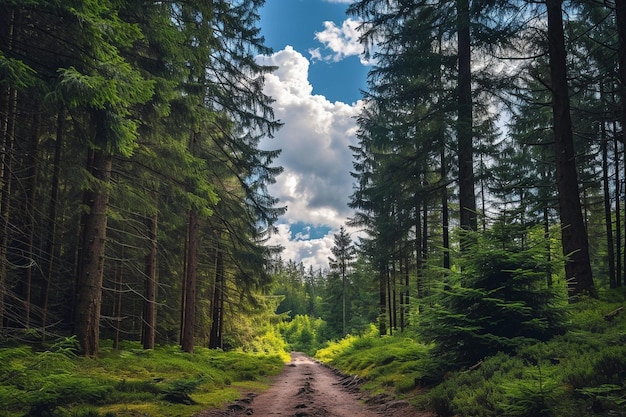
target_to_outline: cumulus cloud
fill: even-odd
[[[281,257],[318,268],[327,268],[327,261],[333,242],[333,235],[352,213],[347,205],[352,189],[352,178],[349,173],[352,167],[352,154],[348,146],[356,144],[356,118],[361,106],[361,102],[350,105],[340,102],[330,102],[324,96],[312,94],[313,89],[308,80],[309,61],[290,46],[272,55],[257,58],[261,63],[278,67],[276,71],[266,77],[265,92],[275,100],[273,105],[276,118],[284,122],[284,126],[277,133],[274,138],[261,144],[266,149],[281,149],[282,153],[276,162],[285,170],[269,188],[269,192],[289,208],[282,219],[277,233],[268,243],[282,245],[286,249]],[[293,236],[288,224],[328,225],[332,230],[323,238],[309,239],[303,232]]]
[[[278,227],[278,233],[272,235],[268,244],[275,245],[281,245],[284,249],[281,255],[282,259],[286,260],[291,259],[298,263],[301,262],[307,267],[311,266],[316,270],[320,269],[324,270],[328,270],[328,257],[332,255],[330,250],[334,244],[334,239],[333,235],[337,231],[332,231],[320,238],[303,240],[293,235],[288,224],[280,224]]]
[[[315,38],[324,45],[324,48],[313,48],[308,51],[313,60],[332,61],[337,62],[349,56],[360,56],[362,64],[367,64],[363,57],[364,50],[363,46],[359,43],[359,35],[358,27],[361,22],[351,19],[347,19],[339,26],[333,22],[329,21],[324,22],[324,30],[320,32],[315,32]]]

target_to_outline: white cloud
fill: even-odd
[[[364,50],[363,46],[359,43],[359,35],[358,27],[361,22],[351,19],[346,19],[339,28],[334,22],[328,21],[324,22],[324,30],[320,32],[315,32],[315,38],[324,45],[324,49],[330,50],[330,53],[325,53],[319,48],[310,49],[308,52],[314,60],[334,61],[337,62],[349,56],[360,56],[362,64],[367,64],[363,57]]]
[[[360,109],[361,102],[350,105],[340,102],[331,103],[323,96],[312,94],[312,87],[308,80],[309,61],[290,46],[272,55],[257,58],[261,63],[279,67],[276,71],[266,77],[265,92],[275,100],[273,105],[276,117],[285,124],[276,134],[274,138],[260,144],[265,149],[282,149],[281,155],[275,162],[284,168],[284,172],[278,176],[276,184],[270,185],[269,192],[280,199],[282,205],[288,205],[288,211],[281,219],[277,234],[272,237],[269,243],[282,245],[286,249],[281,257],[325,269],[333,242],[333,235],[352,213],[347,205],[352,189],[352,178],[349,173],[352,168],[352,154],[348,146],[356,144],[356,117]],[[332,229],[325,237],[310,240],[305,232],[292,236],[288,224],[300,223],[314,226],[325,225]]]
[[[346,4],[350,4],[355,2],[357,0],[323,0],[326,2],[331,3]]]

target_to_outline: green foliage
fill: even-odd
[[[203,408],[220,405],[223,401],[234,400],[239,393],[230,386],[243,386],[264,382],[268,376],[275,374],[281,369],[284,363],[278,356],[258,355],[233,352],[225,353],[196,347],[195,354],[184,354],[176,347],[165,347],[149,351],[144,351],[138,343],[125,343],[121,350],[113,350],[105,347],[99,360],[75,356],[75,338],[63,340],[40,353],[25,347],[0,349],[0,414],[8,416],[57,417],[83,417],[132,416],[134,404],[153,403],[150,416],[157,417],[190,415]],[[172,403],[178,405],[180,414],[174,414],[171,410]]]
[[[512,352],[520,346],[539,340],[546,340],[564,331],[565,315],[565,304],[561,302],[555,291],[546,285],[545,274],[548,267],[543,241],[522,243],[498,234],[487,233],[471,238],[475,242],[471,249],[464,253],[459,261],[459,269],[451,272],[449,280],[436,290],[430,300],[432,307],[427,308],[420,318],[419,332],[426,341],[435,343],[434,353],[447,366],[470,366],[482,359],[499,351]]]
[[[555,415],[555,407],[564,392],[564,388],[555,376],[556,372],[556,368],[546,363],[538,363],[532,367],[527,367],[524,369],[526,374],[521,379],[504,385],[505,393],[505,399],[502,406],[504,416],[517,417],[550,417]]]
[[[203,382],[203,378],[194,378],[190,379],[186,379],[173,381],[163,390],[163,398],[170,402],[188,405],[196,404],[195,402],[190,396]]]
[[[603,315],[624,304],[624,295],[619,300],[614,294],[610,303],[592,299],[584,300],[569,307],[571,323],[567,332],[545,341],[529,342],[508,353],[499,352],[466,369],[446,372],[439,359],[431,355],[434,350],[413,340],[396,336],[379,337],[373,325],[371,333],[363,337],[350,336],[328,345],[317,352],[316,357],[350,374],[357,374],[367,381],[364,387],[376,393],[383,392],[406,397],[418,407],[442,417],[512,417],[516,416],[531,417],[547,416],[558,417],[597,417],[610,415],[623,416],[626,402],[626,347],[623,339],[626,334],[626,315],[619,315],[609,322]],[[427,391],[418,390],[423,385],[430,387]]]
[[[290,356],[288,353],[288,347],[283,337],[277,327],[278,326],[267,326],[266,331],[263,333],[253,338],[251,342],[244,344],[241,349],[245,352],[257,353],[281,357],[285,362],[289,362]]]
[[[363,336],[349,336],[336,342],[332,342],[316,353],[316,358],[340,369],[345,373],[356,374],[367,380],[366,387],[377,390],[390,391],[395,394],[404,394],[410,392],[423,383],[424,378],[428,375],[432,362],[429,355],[429,347],[423,345],[408,337],[390,336],[380,337],[375,326],[371,326],[369,333]]]
[[[21,88],[34,84],[35,80],[35,71],[21,60],[6,57],[2,51],[0,51],[0,81],[0,85],[9,85]]]
[[[296,315],[292,320],[281,322],[278,326],[280,333],[292,351],[298,351],[313,354],[319,347],[321,343],[320,336],[324,334],[326,323],[320,318],[315,319],[305,315]]]

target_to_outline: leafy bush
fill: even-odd
[[[312,318],[307,315],[297,315],[292,319],[279,324],[278,329],[291,350],[305,352],[312,355],[319,347],[319,334],[323,332],[326,325],[322,319],[316,319]]]

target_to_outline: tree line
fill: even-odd
[[[255,55],[270,53],[257,28],[260,0],[160,2],[92,0],[68,1],[4,1],[0,2],[0,329],[2,337],[34,334],[44,339],[56,334],[76,333],[84,355],[97,355],[100,338],[141,339],[145,348],[154,347],[155,341],[180,344],[185,352],[193,351],[195,340],[212,347],[224,347],[224,333],[235,325],[232,316],[253,311],[266,302],[261,296],[272,281],[264,266],[269,253],[277,249],[263,244],[278,217],[285,209],[266,190],[281,169],[272,163],[280,151],[259,149],[259,142],[281,126],[272,113],[271,99],[262,92],[264,76],[273,68],[257,64]]]
[[[301,323],[281,330],[287,334],[299,326],[319,326],[297,334],[298,343],[339,337],[366,332],[373,321],[381,335],[417,328],[424,340],[438,342],[440,357],[452,363],[471,363],[476,355],[510,349],[528,338],[542,340],[563,330],[562,300],[596,296],[607,288],[626,287],[626,236],[624,131],[626,84],[626,7],[623,1],[603,2],[546,0],[541,2],[358,0],[347,11],[362,21],[362,41],[375,63],[368,76],[352,169],[356,185],[349,204],[356,211],[349,224],[365,233],[354,243],[344,227],[335,235],[329,272],[319,272],[279,258],[279,249],[264,244],[284,209],[266,190],[282,170],[272,164],[279,151],[259,149],[259,140],[281,127],[271,111],[272,99],[262,93],[263,76],[274,69],[254,62],[255,55],[269,53],[256,25],[262,0],[162,2],[148,4],[137,0],[56,2],[0,0],[0,324],[2,336],[47,338],[57,334],[76,334],[84,354],[97,355],[100,338],[140,339],[146,349],[157,343],[179,344],[189,353],[197,342],[216,349],[242,345],[281,319]],[[299,317],[321,317],[324,323]]]
[[[547,0],[543,1],[415,1],[359,0],[350,5],[347,13],[361,20],[361,41],[375,65],[369,72],[364,108],[358,119],[358,143],[352,147],[354,158],[352,174],[357,184],[349,205],[357,212],[349,223],[366,233],[359,245],[377,275],[379,298],[379,332],[384,335],[403,326],[397,317],[407,306],[424,316],[424,328],[431,326],[444,332],[442,323],[448,318],[449,336],[425,331],[432,340],[464,340],[450,329],[469,332],[478,328],[454,318],[502,287],[521,285],[516,273],[488,275],[492,264],[524,272],[528,293],[548,288],[574,299],[581,296],[597,297],[599,290],[626,285],[624,239],[626,231],[624,200],[626,93],[626,6],[622,0],[608,2]],[[517,294],[518,307],[532,305],[532,301]],[[535,292],[534,302],[545,303],[547,299]],[[502,308],[512,292],[499,298]],[[522,261],[524,255],[535,261],[534,266]],[[542,280],[536,281],[536,271],[541,271]]]

